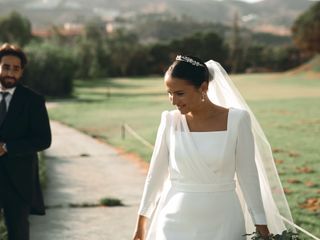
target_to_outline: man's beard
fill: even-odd
[[[15,77],[0,77],[0,81],[2,88],[9,89],[16,87],[18,83],[19,79],[13,78]]]

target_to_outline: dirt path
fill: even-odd
[[[65,239],[72,240],[127,240],[131,239],[134,228],[136,217],[145,177],[145,170],[138,166],[138,165],[122,156],[113,148],[95,139],[76,130],[56,122],[52,122],[53,142],[52,146],[46,153],[47,176],[48,178],[46,190],[44,192],[46,204],[48,207],[46,216],[39,217],[35,216],[30,217],[31,235],[31,240],[61,240]],[[98,203],[100,199],[105,197],[111,197],[119,199],[126,205],[123,207],[80,207],[85,203],[93,204]],[[79,206],[77,207],[70,207],[70,203]]]

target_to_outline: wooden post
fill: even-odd
[[[124,141],[125,137],[125,124],[122,124],[121,127],[121,137]]]

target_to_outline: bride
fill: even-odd
[[[287,219],[292,219],[276,170],[269,145],[257,121],[223,69],[217,62],[211,61],[204,63],[199,58],[179,55],[165,74],[164,81],[171,103],[176,106],[177,110],[163,112],[140,206],[137,224],[133,240],[234,240],[245,239],[244,234],[256,231],[266,238],[271,233],[281,233],[286,228],[280,217],[280,211]],[[147,219],[152,219],[147,232]]]

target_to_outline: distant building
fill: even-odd
[[[57,32],[61,35],[67,37],[79,36],[79,35],[83,34],[84,30],[84,26],[83,24],[71,23],[66,23],[62,26],[64,27],[53,28],[39,29],[32,29],[32,35],[42,38],[48,38],[55,34]]]

